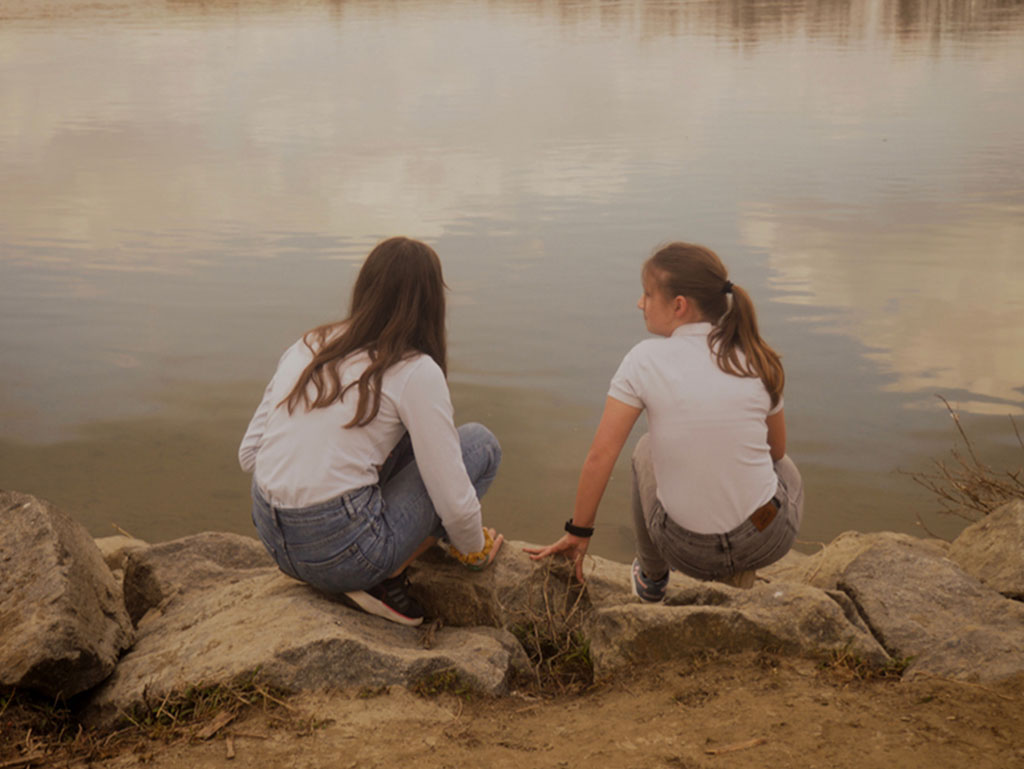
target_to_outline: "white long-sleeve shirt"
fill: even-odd
[[[239,462],[244,471],[254,473],[254,482],[272,505],[287,508],[307,507],[378,482],[378,470],[406,430],[410,435],[418,469],[451,543],[464,553],[478,552],[484,547],[480,504],[464,465],[449,390],[442,370],[431,357],[419,353],[386,369],[381,382],[380,412],[366,427],[343,427],[353,419],[359,395],[355,388],[327,407],[307,411],[301,403],[290,415],[286,405],[281,405],[313,355],[301,338],[284,353],[239,447]],[[357,353],[342,362],[341,385],[357,380],[370,362],[366,353]]]

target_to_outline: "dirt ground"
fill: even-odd
[[[253,710],[238,717],[207,740],[145,741],[96,763],[114,769],[143,765],[161,769],[255,768],[342,769],[407,766],[428,769],[472,767],[559,768],[585,767],[706,769],[925,767],[935,768],[1008,769],[1024,766],[1024,676],[994,685],[968,684],[933,678],[911,681],[892,679],[862,680],[846,667],[824,667],[810,660],[753,653],[666,664],[627,674],[578,694],[543,698],[521,694],[495,699],[447,694],[423,698],[401,687],[299,696],[272,710]],[[34,765],[69,766],[67,759]]]

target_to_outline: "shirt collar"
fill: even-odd
[[[696,336],[706,337],[712,330],[712,324],[709,322],[697,322],[693,323],[684,324],[676,328],[672,333],[671,337]]]

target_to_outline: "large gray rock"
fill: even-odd
[[[951,678],[978,681],[1000,680],[1024,671],[1024,605],[1006,598],[964,572],[950,560],[892,541],[880,541],[862,552],[844,568],[837,586],[851,598],[879,641],[894,658],[910,658],[907,675],[931,674]]]
[[[1024,600],[1024,500],[1015,500],[1001,507],[965,529],[950,547],[949,558],[957,563],[966,572],[1007,597]]]
[[[443,617],[445,624],[451,626],[488,625],[507,628],[549,612],[568,612],[578,604],[578,611],[585,612],[595,603],[629,601],[629,583],[621,580],[622,565],[599,558],[587,558],[587,591],[582,591],[564,559],[549,559],[534,563],[522,549],[530,543],[508,540],[493,565],[480,572],[472,572],[437,549],[432,549],[411,565],[409,572],[413,594],[421,603],[429,615]]]
[[[19,492],[0,491],[0,680],[0,684],[35,690],[52,697],[68,697],[88,689],[111,674],[121,651],[132,644],[133,628],[125,611],[120,590],[95,543],[83,527],[49,503]]]
[[[792,554],[760,573],[773,579],[802,583],[825,589],[834,589],[845,570],[860,554],[880,544],[891,544],[900,551],[917,552],[926,557],[943,558],[949,550],[948,543],[934,539],[923,539],[905,534],[890,532],[863,533],[848,531],[841,534],[821,550],[808,557]]]
[[[155,706],[168,694],[198,683],[224,683],[256,670],[263,681],[289,691],[319,690],[345,686],[396,684],[410,686],[433,672],[452,669],[463,686],[491,694],[503,693],[514,669],[525,664],[522,649],[509,633],[493,628],[423,630],[399,626],[358,612],[329,599],[271,568],[254,571],[244,578],[175,596],[161,608],[148,612],[139,623],[137,644],[121,661],[115,672],[90,699],[86,716],[93,724],[110,725],[137,706]]]
[[[585,628],[597,674],[605,674],[623,665],[686,657],[710,650],[722,652],[767,649],[779,652],[824,657],[831,652],[851,654],[872,665],[881,666],[889,662],[889,657],[857,615],[852,605],[845,597],[795,583],[758,584],[748,591],[723,585],[680,580],[673,574],[672,581],[684,583],[670,588],[664,606],[637,602],[599,608],[588,617]]]
[[[133,623],[137,624],[147,611],[160,605],[179,594],[204,590],[213,585],[234,582],[251,576],[254,571],[274,567],[274,563],[260,542],[250,537],[224,532],[206,532],[140,549],[132,549],[124,554],[124,598],[126,607]]]

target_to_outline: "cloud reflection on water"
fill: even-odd
[[[1024,273],[1020,262],[1024,249],[1024,208],[980,210],[968,207],[944,220],[931,216],[915,222],[903,220],[903,231],[868,230],[868,222],[848,221],[845,226],[824,218],[784,213],[774,204],[766,216],[750,205],[744,235],[748,246],[766,252],[776,286],[786,293],[781,302],[841,310],[824,324],[830,330],[854,335],[870,351],[870,356],[897,377],[887,388],[922,395],[922,404],[933,406],[932,393],[955,391],[972,394],[956,404],[963,410],[984,414],[1023,414],[1024,357],[1014,352],[1024,348]]]

